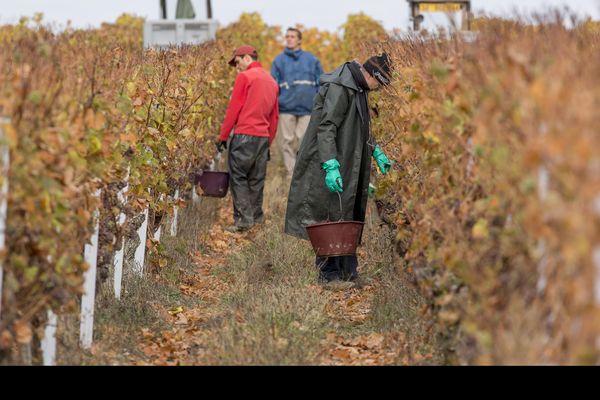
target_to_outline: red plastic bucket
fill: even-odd
[[[226,196],[229,185],[229,173],[225,172],[208,171],[204,171],[196,175],[196,185],[200,186],[202,196],[217,197],[221,198]]]
[[[309,225],[306,228],[310,241],[317,256],[322,257],[344,256],[355,255],[362,233],[364,222],[352,221],[341,221],[337,222],[328,222]]]

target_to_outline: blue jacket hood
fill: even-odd
[[[294,59],[295,60],[299,59],[303,52],[303,50],[302,49],[296,50],[292,50],[288,48],[285,48],[284,53],[286,55]]]

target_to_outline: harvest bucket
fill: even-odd
[[[196,185],[200,186],[202,196],[217,197],[221,198],[226,196],[229,185],[229,172],[203,171],[200,174],[196,175]]]
[[[327,222],[309,225],[306,228],[310,241],[317,256],[322,257],[339,256],[354,255],[356,251],[363,230],[364,222],[352,221],[340,221],[338,222]]]
[[[326,222],[314,224],[306,226],[307,232],[315,253],[319,257],[347,256],[356,254],[356,250],[359,243],[364,225],[364,222],[354,221],[340,221],[334,222]],[[340,214],[343,215],[342,210],[341,195],[338,193],[340,204]]]

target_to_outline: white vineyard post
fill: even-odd
[[[147,237],[148,223],[149,209],[147,205],[144,211],[144,220],[137,232],[140,239],[140,243],[136,249],[134,259],[134,270],[139,276],[143,275],[145,258],[146,243]]]
[[[545,291],[548,281],[548,273],[547,269],[548,259],[546,252],[546,242],[542,239],[537,244],[537,253],[541,256],[537,266],[538,276],[536,287],[538,293],[541,294]],[[544,202],[548,195],[549,189],[550,175],[548,170],[545,165],[542,164],[538,169],[537,184],[537,191],[539,202]],[[547,134],[547,126],[543,123],[539,128],[539,133],[541,137],[545,137]]]
[[[159,226],[157,230],[155,232],[153,236],[153,240],[157,242],[161,241],[160,240],[162,230],[162,226]],[[161,194],[159,201],[163,201],[164,197],[165,197],[164,194]],[[153,219],[156,220],[156,218]],[[161,221],[162,223],[162,218]]]
[[[153,236],[153,239],[158,242],[159,241],[160,241],[162,227],[159,227],[156,231]]]
[[[47,320],[44,332],[44,336],[41,341],[41,347],[43,359],[43,365],[48,366],[52,366],[56,364],[56,333],[58,322],[57,316],[51,309],[47,309]],[[48,254],[47,259],[48,263],[52,263],[52,256]]]
[[[471,177],[472,170],[474,166],[475,162],[475,159],[473,145],[473,138],[469,137],[466,144],[467,151],[468,155],[468,159],[466,167],[465,175],[467,179]]]
[[[91,243],[85,245],[84,255],[85,261],[89,267],[84,276],[84,293],[82,297],[81,310],[80,339],[81,346],[85,349],[91,349],[93,338],[93,326],[94,308],[96,285],[96,273],[98,249],[99,229],[99,211],[95,209],[94,216],[94,231],[91,239]],[[100,198],[100,189],[93,195]]]
[[[124,259],[125,241],[124,235],[121,240],[121,248],[115,254],[113,263],[114,269],[114,292],[116,300],[120,300],[121,292],[122,280],[122,276]],[[126,202],[125,195],[128,189],[128,181],[130,170],[129,166],[125,179],[126,185],[118,192],[117,197],[123,206]],[[123,227],[126,219],[125,213],[121,212],[119,216],[118,224],[121,229]]]
[[[541,256],[540,260],[538,263],[538,273],[539,275],[537,283],[537,289],[538,293],[543,293],[547,285],[547,266],[546,243],[542,238],[537,245],[537,251]],[[547,197],[549,189],[549,173],[546,167],[542,166],[538,169],[538,199],[543,202]]]
[[[171,223],[170,231],[170,235],[174,237],[177,235],[177,231],[178,213],[178,207],[176,204],[173,209],[173,215]],[[177,189],[174,196],[175,202],[177,203],[179,199],[179,189]]]
[[[8,184],[8,178],[10,159],[9,145],[5,144],[0,147],[0,154],[2,165],[2,171],[0,175],[2,178],[2,185],[0,189],[0,253],[5,250],[7,207],[7,199],[9,187]],[[1,316],[2,304],[3,270],[3,261],[0,259],[0,314]],[[9,123],[11,119],[0,117],[0,140],[5,137],[2,125]]]
[[[199,197],[196,190],[196,186],[195,181],[192,186],[192,201],[195,205],[198,201]]]
[[[52,366],[56,365],[56,344],[57,316],[52,310],[47,310],[47,318],[48,320],[44,332],[44,336],[41,342],[42,353],[43,355],[43,366]]]

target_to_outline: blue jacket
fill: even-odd
[[[301,116],[310,115],[312,111],[313,99],[317,92],[319,87],[319,78],[323,71],[320,62],[315,56],[308,52],[301,50],[293,51],[286,48],[283,53],[277,56],[272,65],[271,74],[278,84],[280,88],[279,101],[279,112]]]

